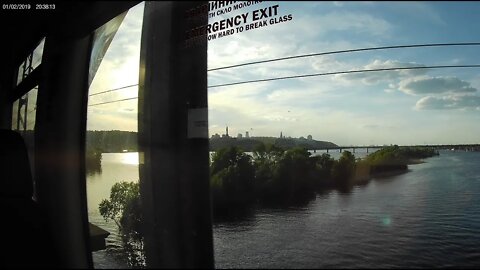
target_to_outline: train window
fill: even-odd
[[[36,103],[38,91],[38,87],[37,86],[28,92],[20,98],[16,100],[13,104],[12,119],[12,129],[19,131],[23,134],[26,131],[33,131],[35,126],[36,110]]]
[[[18,70],[17,83],[17,85],[25,78],[35,69],[41,64],[42,59],[45,40],[43,37],[37,46],[29,56],[23,61]]]
[[[221,268],[311,268],[474,267],[480,263],[478,254],[479,186],[480,83],[479,22],[480,2],[427,2],[287,1],[218,1],[209,4],[208,47],[208,88],[210,147],[212,152],[211,188],[213,199],[215,266]]]
[[[36,117],[36,110],[38,90],[38,86],[35,87],[13,103],[12,118],[12,130],[16,130],[21,134],[24,139],[27,148],[31,170],[33,178],[35,183],[34,166],[35,162],[34,161],[35,156],[34,153],[34,136]],[[34,197],[35,195],[35,184],[34,185]]]
[[[106,239],[106,248],[92,252],[94,268],[125,268],[134,266],[143,265],[142,247],[135,235],[128,221],[124,221],[121,216],[124,207],[132,207],[132,204],[124,205],[125,201],[117,199],[120,193],[129,196],[138,192],[139,173],[137,136],[138,92],[140,45],[144,3],[140,3],[129,10],[113,19],[95,31],[90,63],[89,80],[90,81],[87,118],[86,151],[87,177],[87,197],[89,222],[111,233]]]
[[[18,99],[15,101],[14,102],[12,108],[12,124],[11,129],[14,130],[19,130],[19,124],[20,124],[17,119],[19,118],[18,111],[19,113],[19,108],[20,100]]]
[[[38,85],[13,102],[12,111],[12,124],[11,129],[19,132],[24,138],[29,157],[30,165],[34,183],[34,199],[36,195],[35,180],[35,173],[34,166],[35,162],[34,157],[34,134],[36,118],[36,112],[38,89]],[[36,48],[32,51],[22,63],[18,69],[17,74],[17,85],[21,83],[23,79],[27,78],[33,70],[37,68],[41,64],[45,40],[44,36],[40,41]]]
[[[16,130],[23,136],[27,148],[34,185],[33,197],[36,197],[35,173],[34,166],[35,162],[34,147],[35,149],[34,140],[34,134],[36,118],[36,112],[38,89],[38,85],[13,102],[12,111],[12,130]],[[42,38],[37,46],[27,57],[22,63],[18,69],[17,74],[17,86],[26,78],[30,75],[30,73],[40,65],[42,60],[45,38]]]

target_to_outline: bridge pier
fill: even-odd
[[[329,153],[329,149],[327,147],[327,153]]]
[[[369,153],[369,149],[367,147],[366,149],[366,153],[368,154]]]
[[[339,150],[340,154],[342,151],[341,147]]]
[[[352,152],[355,153],[355,148],[352,148]]]

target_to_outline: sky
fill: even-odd
[[[212,86],[222,84],[295,75],[379,68],[480,64],[480,45],[420,48],[395,49],[327,55],[273,62],[208,72],[209,134],[223,134],[227,125],[231,136],[248,131],[251,136],[286,136],[297,137],[311,135],[317,140],[330,141],[339,145],[390,145],[480,143],[480,68],[422,69],[333,75],[291,79],[217,87]],[[216,22],[259,9],[277,5],[278,17],[291,14],[292,20],[213,39],[208,42],[208,68],[213,68],[296,55],[372,47],[416,44],[480,42],[480,2],[299,2],[267,1],[211,18],[208,23]],[[90,88],[90,94],[137,83],[143,3],[131,9],[118,30],[99,68]],[[137,130],[137,99],[89,107],[88,129],[102,129]],[[131,87],[123,90],[90,97],[89,104],[135,97],[138,91],[137,87]]]

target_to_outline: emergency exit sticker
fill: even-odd
[[[283,13],[279,4],[274,4],[269,1],[211,1],[208,3],[187,11],[185,14],[186,18],[192,19],[199,16],[204,16],[208,13],[208,24],[199,26],[189,29],[185,33],[186,37],[185,41],[187,46],[191,46],[197,42],[200,43],[214,40],[255,29],[292,21],[294,15]],[[255,9],[248,11],[244,10],[253,6]],[[261,4],[269,4],[265,7],[262,7]],[[235,11],[243,11],[234,15]]]
[[[188,112],[188,127],[187,138],[208,138],[208,109],[206,108],[198,108],[194,109],[189,109]]]

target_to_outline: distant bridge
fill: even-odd
[[[398,147],[424,147],[433,148],[439,150],[446,149],[450,150],[452,149],[458,151],[480,151],[480,144],[451,144],[447,145],[401,145]],[[381,146],[377,145],[369,145],[367,146],[343,146],[327,147],[323,147],[312,149],[313,150],[326,150],[327,152],[332,151],[337,151],[342,152],[342,150],[350,150],[354,154],[356,149],[366,149],[367,154],[370,149],[380,149],[389,146],[385,145]]]

